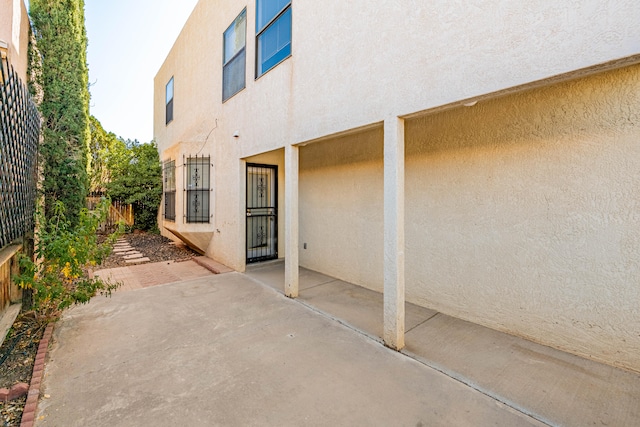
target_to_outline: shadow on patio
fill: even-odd
[[[586,359],[421,307],[406,303],[406,346],[402,353],[518,410],[550,425],[578,426],[595,424],[625,426],[635,425],[640,418],[640,375]],[[381,343],[383,302],[382,294],[301,267],[300,272],[300,296],[296,301],[328,317]],[[284,285],[284,262],[278,261],[249,266],[244,274],[282,293]]]

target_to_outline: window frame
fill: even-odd
[[[175,210],[176,204],[176,181],[175,170],[176,172],[175,160],[168,159],[163,163],[163,179],[164,206],[163,219],[175,222],[176,214]]]
[[[165,86],[165,124],[167,125],[173,121],[174,117],[174,110],[173,106],[174,102],[175,89],[174,76],[172,76],[169,80]],[[168,98],[169,90],[169,86],[171,86],[171,99]]]
[[[292,12],[292,0],[289,0],[285,6],[279,11],[261,27],[260,27],[258,18],[260,14],[260,7],[262,0],[256,0],[256,25],[255,48],[256,59],[255,66],[256,80],[276,67],[287,59],[292,56],[292,45],[293,33],[288,43],[289,47],[289,53],[277,62],[270,66],[268,69],[261,71],[262,65],[260,62],[260,37],[266,32],[288,12]],[[290,31],[292,34],[293,27],[293,17],[291,14],[291,26]]]
[[[222,101],[223,103],[237,94],[246,88],[246,52],[247,30],[247,8],[245,7],[236,17],[226,30],[223,33],[223,40],[222,61],[223,65],[222,82]],[[240,49],[228,59],[226,59],[226,47],[227,38],[226,36],[229,31],[234,30],[239,18],[243,16],[244,14],[245,25],[244,44],[242,48]],[[240,59],[240,57],[244,57],[243,66],[243,78],[242,87],[238,88],[235,92],[227,94],[225,92],[225,72],[233,65],[235,61]]]

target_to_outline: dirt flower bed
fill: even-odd
[[[28,313],[22,313],[16,320],[0,348],[0,388],[9,388],[18,383],[24,383],[29,384],[31,378],[38,346],[46,325],[38,322]],[[9,402],[0,402],[0,426],[19,426],[26,400],[26,396]]]

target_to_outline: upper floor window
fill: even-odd
[[[166,86],[166,124],[169,124],[173,119],[173,109],[174,87],[174,78],[172,77],[169,81]]]
[[[256,0],[257,12],[256,23],[257,45],[257,78],[291,55],[292,22],[291,7],[291,0]]]
[[[246,56],[245,52],[246,40],[246,10],[245,8],[224,33],[223,84],[223,102],[237,93],[245,87],[245,72]]]

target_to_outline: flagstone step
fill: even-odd
[[[125,261],[127,263],[132,264],[136,264],[141,263],[148,262],[151,260],[147,257],[143,257],[143,258],[130,259]]]
[[[113,252],[114,254],[121,257],[126,263],[131,264],[139,264],[151,261],[150,259],[130,245],[126,239],[119,239],[115,245],[114,243]]]

